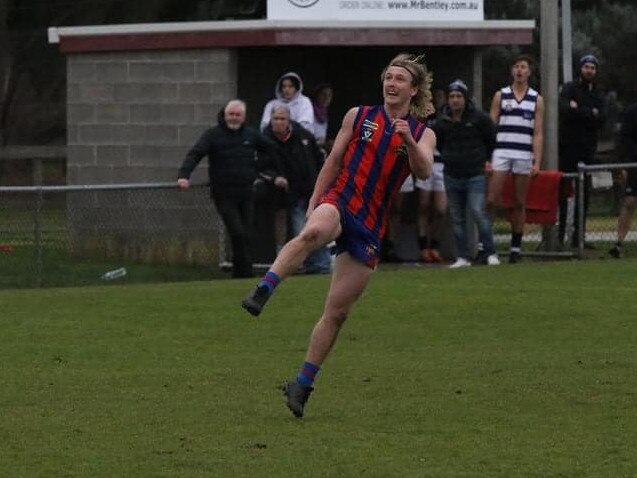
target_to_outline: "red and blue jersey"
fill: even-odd
[[[345,208],[372,233],[380,238],[384,236],[391,203],[410,171],[407,153],[402,137],[394,132],[392,122],[382,106],[360,106],[354,124],[352,137],[343,158],[342,170],[321,201],[333,204],[341,208]],[[413,137],[418,142],[427,127],[414,117],[408,115],[407,119]]]

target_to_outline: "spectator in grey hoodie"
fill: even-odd
[[[260,125],[262,132],[270,124],[270,120],[273,107],[278,104],[283,104],[287,105],[290,111],[290,119],[298,123],[304,128],[313,133],[314,125],[314,111],[311,100],[302,93],[303,89],[303,83],[299,75],[294,72],[288,72],[281,76],[276,83],[275,92],[275,99],[270,100],[266,105],[264,109]]]

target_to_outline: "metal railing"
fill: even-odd
[[[0,288],[15,287],[38,287],[99,284],[104,272],[126,266],[129,271],[126,281],[158,281],[197,280],[223,276],[220,270],[232,266],[225,231],[210,199],[208,186],[203,184],[193,185],[188,191],[181,191],[171,182],[64,186],[22,186],[0,187]],[[611,163],[594,165],[580,164],[577,173],[565,177],[574,179],[578,193],[575,200],[579,201],[578,243],[572,250],[546,239],[552,230],[554,235],[557,224],[547,227],[527,225],[525,255],[553,258],[588,258],[592,254],[586,247],[589,242],[595,244],[599,252],[611,247],[616,238],[617,214],[623,195],[620,176],[616,174],[611,182],[600,188],[592,188],[588,219],[584,221],[584,188],[590,175],[603,171],[616,172],[620,170],[637,168],[637,163]],[[499,247],[504,247],[510,236],[508,225],[500,218],[495,226],[500,230]],[[632,230],[627,237],[627,255],[637,255],[637,231]],[[269,231],[256,230],[257,242],[265,243]],[[257,260],[256,267],[267,267],[269,260]]]
[[[523,256],[546,258],[585,258],[597,255],[601,257],[616,239],[617,216],[624,194],[624,183],[618,171],[637,168],[637,163],[609,163],[589,165],[578,163],[578,172],[562,174],[563,180],[574,180],[574,195],[569,201],[569,212],[565,229],[565,238],[558,238],[559,221],[552,225],[542,226],[526,224],[524,240],[534,246],[523,250]],[[496,219],[495,228],[502,232],[496,235],[496,241],[504,252],[510,238],[509,225],[501,215]],[[590,179],[600,172],[608,172],[609,176],[600,185]],[[631,231],[627,237],[627,242],[631,243],[637,241],[637,232]],[[588,210],[584,207],[585,199],[584,190],[588,186],[589,204]],[[575,247],[569,248],[571,236],[577,237]],[[577,221],[574,220],[574,210],[578,213]],[[577,232],[573,228],[575,221],[577,224]]]
[[[604,243],[616,240],[616,220],[613,224],[613,229],[608,233],[608,226],[601,227],[595,223],[594,216],[589,206],[588,212],[585,211],[584,203],[585,197],[585,189],[589,183],[587,177],[596,172],[629,170],[637,168],[637,163],[612,163],[588,165],[579,162],[577,177],[577,192],[576,199],[578,202],[578,233],[577,254],[579,258],[585,258],[585,250],[587,236],[590,236],[591,242],[594,243],[600,242]],[[619,206],[618,201],[615,201],[610,205],[614,211]],[[613,180],[607,190],[614,190],[616,182]],[[617,194],[614,199],[619,200],[623,194]],[[594,189],[590,193],[594,198]],[[587,216],[585,221],[585,213]],[[589,225],[594,227],[587,227]]]

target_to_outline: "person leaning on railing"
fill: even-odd
[[[253,186],[259,171],[259,162],[254,158],[265,156],[265,160],[278,161],[278,155],[274,143],[257,130],[245,125],[246,117],[246,106],[243,101],[235,99],[228,102],[219,118],[219,125],[206,130],[187,154],[179,170],[177,184],[182,189],[187,189],[190,184],[189,178],[195,168],[204,156],[208,155],[211,196],[229,234],[233,252],[233,278],[253,277],[253,268],[250,243],[254,206],[254,191]]]

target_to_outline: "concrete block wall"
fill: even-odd
[[[230,99],[237,95],[237,68],[236,51],[231,49],[199,49],[195,50],[169,50],[71,54],[67,59],[68,184],[83,184],[129,182],[161,182],[174,180],[179,165],[188,149],[205,128],[215,124],[218,110]],[[204,160],[193,179],[206,179],[206,166]]]
[[[237,96],[237,52],[232,49],[195,49],[70,54],[67,58],[67,183],[73,185],[96,184],[168,182],[176,181],[177,171],[186,153],[204,130],[217,123],[217,113],[228,100]],[[86,254],[88,244],[104,243],[97,236],[115,238],[111,243],[121,244],[122,254],[132,260],[130,250],[146,251],[150,248],[166,248],[172,237],[183,243],[183,217],[208,217],[205,212],[214,208],[208,198],[193,204],[187,197],[191,192],[168,194],[158,191],[140,204],[134,193],[116,195],[93,193],[91,200],[74,194],[68,201],[68,214],[77,248]],[[197,244],[205,237],[209,249],[217,237],[218,222],[214,213],[210,220],[199,221],[195,230],[188,228],[188,234]],[[192,178],[193,182],[207,182],[207,160],[203,159]],[[163,233],[156,234],[159,224]],[[118,255],[111,250],[108,255]]]

